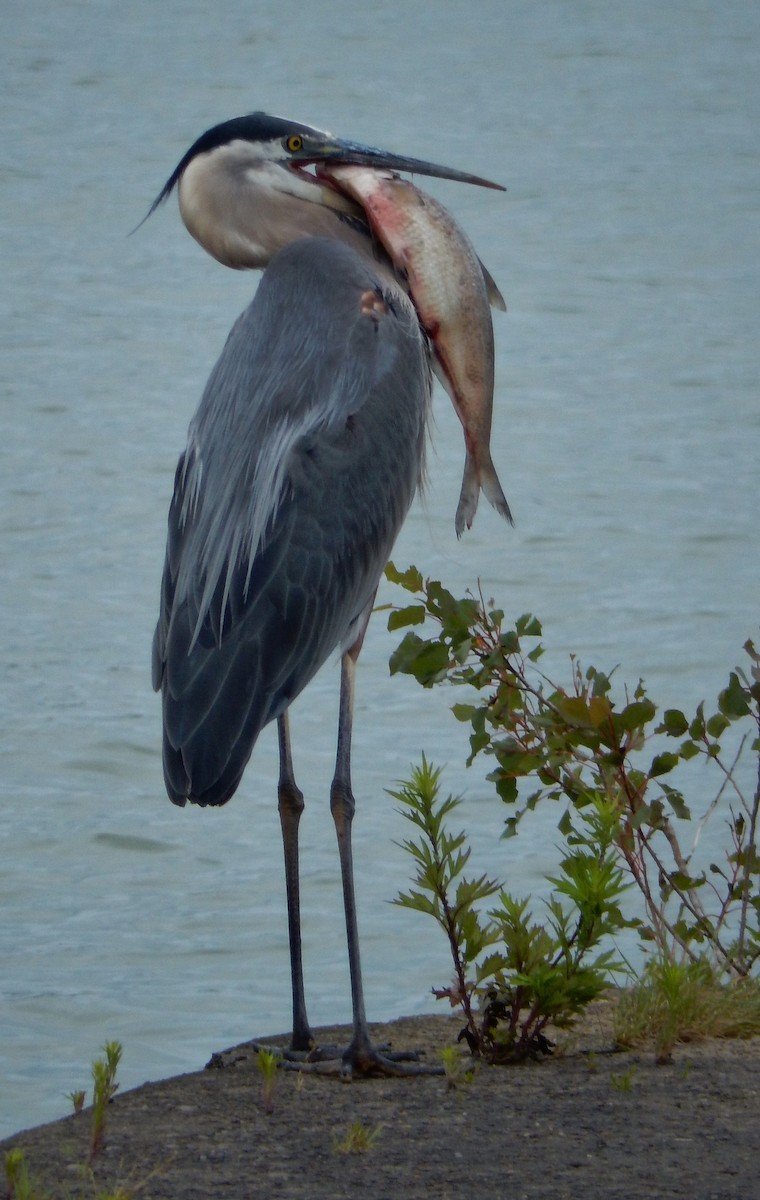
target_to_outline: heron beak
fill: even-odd
[[[292,155],[292,161],[299,164],[352,165],[437,177],[503,191],[507,190],[502,185],[475,175],[413,158],[401,156],[373,147],[338,139],[320,142],[311,138],[304,138],[304,144],[301,150]]]

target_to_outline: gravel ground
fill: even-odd
[[[1,1145],[24,1149],[35,1197],[99,1200],[103,1195],[178,1200],[209,1200],[213,1197],[311,1199],[367,1196],[368,1200],[465,1197],[469,1200],[540,1200],[683,1197],[689,1200],[752,1200],[760,1197],[757,1154],[760,1149],[760,1039],[744,1042],[710,1042],[678,1048],[671,1066],[656,1066],[652,1051],[613,1053],[606,1007],[600,1003],[552,1059],[513,1067],[481,1067],[473,1081],[451,1089],[442,1076],[341,1081],[326,1077],[278,1072],[270,1115],[265,1112],[261,1077],[249,1046],[236,1047],[214,1058],[222,1066],[143,1086],[115,1097],[108,1111],[107,1141],[90,1174],[84,1172],[90,1129],[89,1111],[17,1135]],[[372,1027],[374,1037],[398,1047],[422,1047],[431,1061],[456,1038],[461,1019],[432,1015]],[[338,1147],[355,1121],[376,1135],[363,1153]],[[345,1030],[319,1031],[323,1040],[345,1040]]]

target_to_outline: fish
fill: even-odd
[[[480,261],[469,239],[439,202],[393,172],[355,166],[319,164],[318,175],[361,204],[373,233],[408,286],[409,295],[433,347],[436,373],[450,397],[464,430],[466,457],[455,523],[457,537],[473,524],[481,489],[494,508],[513,525],[513,518],[491,457],[490,446],[494,382],[494,337],[490,308],[507,309],[496,283]]]

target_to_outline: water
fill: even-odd
[[[497,317],[498,389],[493,448],[518,524],[512,532],[486,507],[460,544],[452,531],[462,465],[461,431],[446,399],[438,394],[429,494],[410,516],[394,556],[461,590],[479,578],[512,615],[531,609],[545,621],[551,669],[564,674],[569,651],[634,683],[642,674],[659,702],[687,707],[716,693],[758,622],[758,167],[760,16],[745,3],[458,3],[433,6],[272,3],[179,4],[39,3],[3,6],[4,151],[2,169],[2,467],[2,845],[0,849],[0,1134],[63,1114],[105,1038],[124,1042],[123,1087],[201,1065],[214,1049],[288,1026],[288,973],[272,730],[263,735],[238,797],[224,811],[174,810],[163,797],[157,701],[149,691],[148,664],[173,467],[205,378],[256,279],[219,268],[185,235],[172,204],[127,238],[187,145],[210,123],[259,107],[503,180],[507,196],[441,183],[429,184],[466,227],[508,299],[509,314]],[[447,767],[447,787],[464,793],[479,865],[509,876],[516,890],[536,888],[553,858],[557,812],[540,813],[516,846],[497,842],[502,819],[478,770],[464,771],[465,732],[446,713],[451,698],[387,676],[392,638],[374,621],[361,662],[356,724],[357,862],[368,1009],[376,1019],[430,1008],[429,986],[448,980],[446,949],[423,920],[384,904],[407,882],[407,865],[392,841],[405,833],[383,790],[425,751]],[[304,831],[307,977],[313,1022],[349,1018],[348,982],[327,790],[334,749],[337,667],[329,664],[294,711],[297,766],[309,785]]]

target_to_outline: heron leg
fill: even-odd
[[[355,803],[351,785],[350,762],[355,668],[364,633],[342,658],[338,740],[335,773],[331,788],[331,809],[337,834],[343,889],[353,1013],[353,1029],[351,1042],[342,1055],[342,1073],[347,1076],[353,1073],[396,1075],[442,1073],[443,1068],[420,1063],[418,1052],[393,1052],[387,1047],[377,1047],[372,1044],[366,1017],[363,992],[353,872],[351,832]]]
[[[254,1051],[268,1050],[283,1054],[281,1066],[285,1069],[350,1077],[353,1073],[394,1075],[441,1074],[444,1068],[418,1062],[420,1052],[394,1052],[389,1047],[372,1045],[364,1004],[353,874],[351,830],[355,807],[351,784],[350,762],[355,665],[364,634],[342,658],[338,740],[335,772],[331,788],[331,809],[337,833],[343,888],[353,1009],[353,1030],[350,1045],[342,1052],[335,1047],[316,1044],[307,1019],[303,983],[300,927],[298,829],[304,806],[303,796],[295,781],[292,765],[287,713],[277,720],[280,755],[279,806],[284,845],[293,1000],[293,1031],[289,1049],[283,1052],[277,1047],[253,1042]]]
[[[359,1060],[371,1046],[364,1005],[354,884],[351,834],[355,805],[351,784],[350,764],[355,666],[359,647],[354,647],[342,656],[337,756],[335,772],[331,787],[331,811],[335,825],[338,843],[343,890],[353,1014],[353,1037],[344,1057],[349,1061]]]
[[[278,720],[278,736],[280,760],[280,770],[278,786],[278,805],[282,831],[284,852],[293,1006],[293,1019],[291,1049],[295,1051],[309,1051],[313,1041],[306,1010],[303,976],[300,922],[300,896],[298,835],[300,818],[304,808],[303,794],[296,784],[293,770],[287,711]]]

